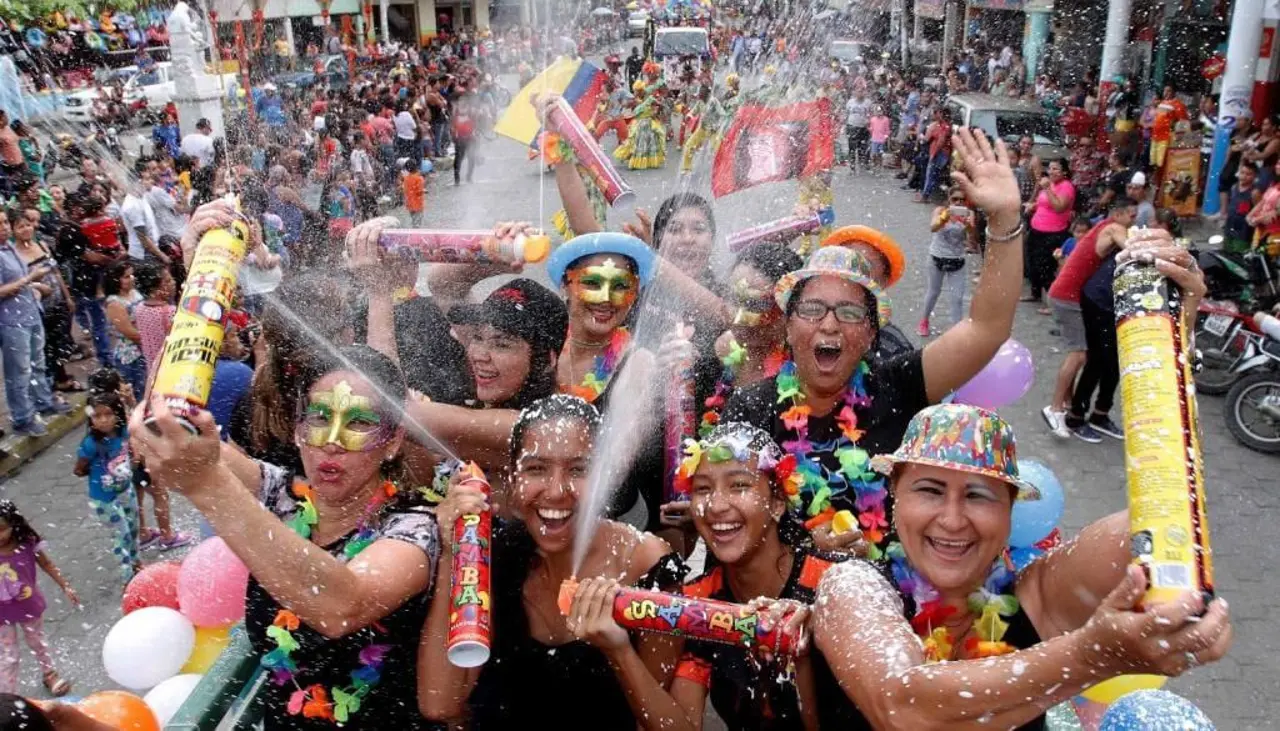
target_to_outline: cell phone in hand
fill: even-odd
[[[960,205],[953,205],[948,207],[948,214],[951,219],[968,219],[972,214],[972,210],[966,206]]]

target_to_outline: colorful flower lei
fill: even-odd
[[[605,391],[629,344],[631,337],[629,331],[624,327],[619,327],[614,332],[603,353],[595,357],[592,370],[585,375],[581,384],[564,389],[570,394],[581,398],[592,404]]]
[[[313,684],[304,688],[295,680],[298,668],[291,655],[301,647],[293,634],[300,626],[300,619],[289,610],[280,608],[266,634],[277,646],[262,657],[260,664],[271,673],[272,681],[277,685],[293,684],[295,688],[288,701],[287,710],[290,715],[302,715],[306,718],[320,718],[340,724],[346,723],[354,713],[359,711],[363,700],[381,680],[382,665],[391,644],[372,642],[361,649],[358,658],[359,666],[350,673],[351,683],[344,687],[327,688],[322,684]],[[375,523],[383,508],[396,493],[395,484],[385,481],[383,486],[372,498],[357,526],[356,534],[344,545],[344,555],[349,561],[376,540]],[[291,489],[299,504],[298,509],[286,524],[300,536],[308,540],[318,519],[313,490],[303,482],[295,482]],[[373,628],[381,633],[386,631],[375,623]]]
[[[983,584],[967,597],[968,610],[978,617],[974,623],[978,636],[967,639],[964,646],[966,658],[977,659],[1007,654],[1018,649],[1002,640],[1010,625],[1002,618],[1014,616],[1019,609],[1019,603],[1012,590],[1017,576],[1007,548],[993,564]],[[892,579],[900,591],[911,596],[915,604],[915,611],[911,621],[914,630],[922,639],[927,661],[933,663],[954,659],[955,639],[944,623],[946,619],[956,612],[955,608],[944,604],[935,588],[911,566],[901,543],[895,542],[889,545],[885,552],[889,559]]]
[[[866,393],[865,380],[870,368],[864,360],[857,365],[845,389],[836,419],[841,431],[840,437],[831,445],[814,445],[808,439],[808,425],[811,409],[800,402],[805,398],[794,361],[786,361],[776,375],[777,403],[791,404],[780,416],[785,427],[794,433],[794,438],[780,442],[780,446],[795,462],[789,481],[796,485],[795,491],[787,494],[792,508],[807,515],[806,527],[811,529],[830,520],[835,512],[831,504],[832,497],[846,490],[845,486],[833,484],[825,475],[823,466],[809,455],[818,448],[829,449],[839,461],[838,474],[855,493],[854,505],[858,513],[858,522],[869,549],[868,557],[874,560],[882,555],[878,544],[883,541],[889,528],[886,513],[887,490],[884,477],[871,469],[869,453],[856,445],[865,433],[858,426],[857,409],[869,406],[872,398]]]
[[[735,381],[742,366],[748,359],[747,350],[735,340],[730,339],[728,353],[721,359],[722,371],[712,393],[704,402],[705,411],[702,416],[698,431],[699,437],[704,437],[720,423],[720,411],[724,406],[733,390]],[[775,377],[786,360],[785,351],[780,347],[767,356],[764,363],[765,377]]]

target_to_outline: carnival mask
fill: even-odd
[[[369,398],[355,394],[350,384],[344,380],[338,382],[331,391],[320,391],[313,394],[297,426],[300,438],[307,446],[322,448],[332,443],[349,452],[362,452],[372,450],[385,442],[391,431],[380,414],[375,410]]]
[[[752,328],[767,325],[777,320],[778,311],[774,302],[768,292],[750,287],[746,279],[739,279],[732,287],[731,302],[735,309],[732,325]]]
[[[571,292],[581,301],[587,304],[601,304],[608,303],[618,307],[623,307],[633,303],[637,295],[638,278],[629,270],[618,267],[612,259],[607,259],[600,265],[587,267],[571,272],[569,278]]]

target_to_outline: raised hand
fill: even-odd
[[[962,169],[953,170],[951,175],[973,205],[984,210],[991,217],[1010,215],[1016,217],[1020,204],[1020,196],[1017,182],[1009,163],[1006,146],[1002,140],[996,139],[994,148],[983,132],[966,128],[957,128],[952,138],[953,144],[963,161]]]

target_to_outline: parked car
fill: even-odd
[[[323,80],[329,87],[341,89],[346,87],[350,82],[350,74],[346,59],[343,55],[337,54],[325,57],[324,62]],[[280,88],[305,89],[315,85],[319,79],[313,68],[304,71],[287,72],[275,75],[271,80]]]
[[[1032,101],[976,93],[950,96],[946,104],[952,113],[952,123],[960,125],[980,128],[990,136],[999,137],[1009,144],[1016,144],[1023,135],[1030,135],[1034,143],[1033,151],[1044,161],[1065,159],[1069,156],[1063,131],[1059,121],[1047,110]]]
[[[650,17],[648,11],[631,11],[628,17],[627,23],[628,37],[642,37]]]
[[[100,80],[105,84],[110,84],[122,79],[124,108],[136,111],[144,106],[141,102],[145,100],[145,107],[154,110],[161,110],[173,100],[175,93],[171,62],[161,62],[142,70],[135,66],[128,66],[113,70]],[[99,95],[97,88],[92,87],[73,92],[64,97],[61,117],[68,122],[87,124],[93,121],[93,106]],[[231,84],[235,79],[235,74],[224,74],[224,81]]]

